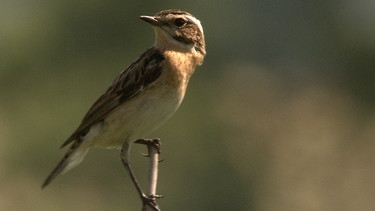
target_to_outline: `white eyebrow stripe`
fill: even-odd
[[[202,34],[204,34],[202,25],[201,24],[200,20],[196,19],[194,16],[188,15],[182,14],[184,15],[176,15],[175,17],[185,18],[197,25]]]
[[[189,20],[195,23],[199,28],[202,34],[203,34],[203,28],[200,21],[194,17],[192,16],[186,16]]]

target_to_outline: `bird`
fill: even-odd
[[[169,9],[158,12],[153,16],[140,16],[140,19],[150,24],[154,28],[155,40],[153,46],[148,49],[134,62],[126,68],[117,76],[109,87],[92,105],[77,128],[66,141],[62,144],[61,148],[70,146],[61,160],[45,180],[41,187],[43,188],[50,184],[58,175],[66,172],[81,163],[91,147],[115,148],[121,149],[127,163],[130,153],[131,144],[136,140],[144,137],[171,117],[180,106],[185,94],[189,81],[197,66],[202,65],[206,54],[204,32],[200,21],[188,12],[178,9]]]

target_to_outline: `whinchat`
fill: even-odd
[[[199,20],[187,12],[175,9],[160,11],[154,16],[140,16],[140,18],[153,26],[155,34],[155,41],[152,47],[147,50],[133,63],[118,75],[104,94],[97,99],[84,117],[80,125],[67,140],[60,147],[71,145],[65,155],[45,181],[41,187],[47,186],[58,174],[66,172],[79,164],[83,159],[91,147],[119,148],[123,147],[124,153],[129,157],[131,143],[138,139],[142,138],[160,125],[172,116],[181,104],[190,78],[197,66],[202,64],[206,53],[203,29]]]

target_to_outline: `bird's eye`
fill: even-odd
[[[178,18],[176,19],[175,19],[174,23],[177,27],[181,27],[185,25],[186,23],[186,21],[182,18]]]

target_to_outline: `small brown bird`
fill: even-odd
[[[116,78],[106,92],[96,100],[84,117],[80,125],[62,145],[62,147],[70,144],[70,148],[65,155],[45,181],[41,187],[47,186],[58,174],[66,172],[80,163],[91,147],[119,148],[123,147],[124,153],[129,157],[131,143],[138,139],[142,138],[160,125],[173,115],[180,105],[184,97],[188,82],[196,67],[202,64],[206,53],[203,29],[199,20],[187,12],[175,9],[158,12],[155,16],[141,16],[140,18],[153,26],[156,38],[153,46],[145,52]]]

